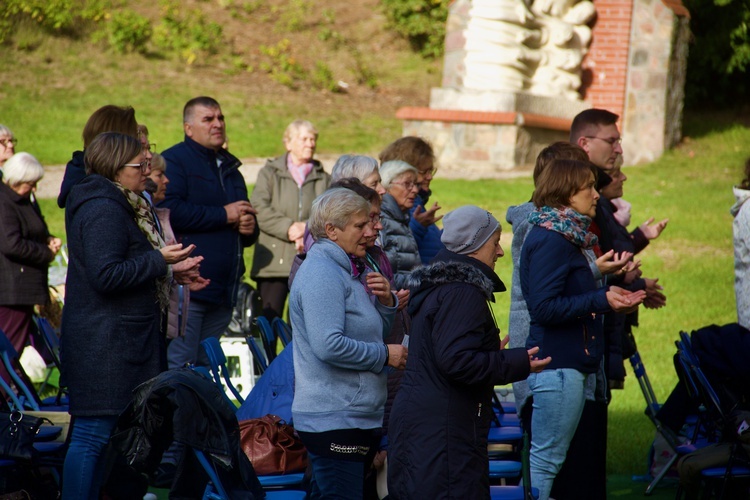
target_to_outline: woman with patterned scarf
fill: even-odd
[[[532,200],[536,208],[528,217],[533,226],[523,244],[520,262],[520,282],[531,320],[526,348],[539,347],[538,358],[552,357],[552,361],[542,372],[529,374],[528,381],[533,397],[531,460],[531,484],[540,491],[540,500],[548,499],[553,482],[563,463],[580,418],[588,389],[595,385],[595,374],[602,360],[604,341],[602,333],[602,314],[610,311],[625,312],[633,310],[644,300],[645,292],[631,292],[615,286],[602,287],[592,274],[590,264],[595,257],[591,249],[597,242],[597,237],[588,230],[597,207],[596,170],[591,164],[573,160],[557,160],[538,177]]]
[[[195,245],[183,249],[181,244],[166,245],[157,225],[150,204],[141,196],[150,165],[134,130],[132,136],[111,132],[99,134],[86,149],[84,159],[87,176],[72,188],[66,204],[66,230],[70,257],[66,288],[66,299],[61,328],[61,344],[62,378],[69,389],[70,413],[76,418],[64,467],[63,498],[98,498],[100,488],[105,478],[103,452],[119,414],[129,402],[134,388],[165,369],[164,318],[168,306],[172,264],[186,260]]]

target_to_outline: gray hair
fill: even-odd
[[[283,137],[283,141],[285,144],[302,129],[307,130],[311,132],[317,136],[318,132],[315,128],[312,123],[306,120],[298,119],[289,124],[285,130]]]
[[[6,126],[2,124],[0,124],[0,136],[9,136],[10,138],[14,138],[14,135],[10,129]]]
[[[345,188],[334,188],[328,190],[314,200],[311,209],[308,225],[310,232],[315,239],[327,238],[326,225],[330,224],[343,230],[353,215],[360,213],[369,213],[370,203],[352,190]]]
[[[6,161],[3,168],[3,181],[10,186],[15,186],[25,182],[34,183],[40,180],[44,174],[44,169],[40,162],[33,156],[26,152],[20,152],[15,154]]]
[[[376,159],[368,156],[360,155],[351,155],[347,154],[339,157],[333,167],[331,175],[331,182],[335,182],[341,179],[354,177],[364,182],[367,177],[378,171],[378,163]]]
[[[383,186],[387,189],[389,188],[392,181],[406,173],[413,173],[416,177],[418,174],[418,170],[410,164],[400,160],[391,160],[383,163],[380,168],[381,181]]]

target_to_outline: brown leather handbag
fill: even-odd
[[[296,435],[294,429],[277,416],[270,414],[260,418],[247,420],[239,422],[242,449],[249,459],[258,475],[270,475],[304,471],[307,466],[307,451],[301,441]]]

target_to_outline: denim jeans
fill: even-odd
[[[100,416],[98,417],[76,417],[74,422],[68,451],[65,459],[63,473],[63,487],[62,496],[63,500],[98,500],[105,477],[105,467],[104,452],[117,421],[118,416]]]
[[[359,499],[363,498],[364,462],[354,462],[319,456],[308,451],[308,457],[312,467],[312,473],[309,500],[324,499],[339,500]]]
[[[232,317],[232,308],[219,304],[213,304],[197,300],[191,300],[189,304],[187,322],[184,336],[173,339],[168,345],[167,354],[169,370],[182,367],[187,363],[208,366],[208,360],[200,346],[201,341],[210,337],[220,338],[226,330]]]
[[[568,449],[579,422],[585,401],[585,383],[587,375],[574,369],[556,369],[529,374],[528,381],[533,397],[532,431],[530,465],[532,487],[538,488],[540,493],[539,500],[547,500],[555,478],[565,460]]]

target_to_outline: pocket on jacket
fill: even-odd
[[[127,362],[133,364],[144,364],[155,356],[159,354],[152,349],[157,346],[152,346],[149,341],[155,330],[154,324],[157,319],[151,315],[120,315],[121,334],[122,358]],[[112,347],[117,350],[117,345]]]

